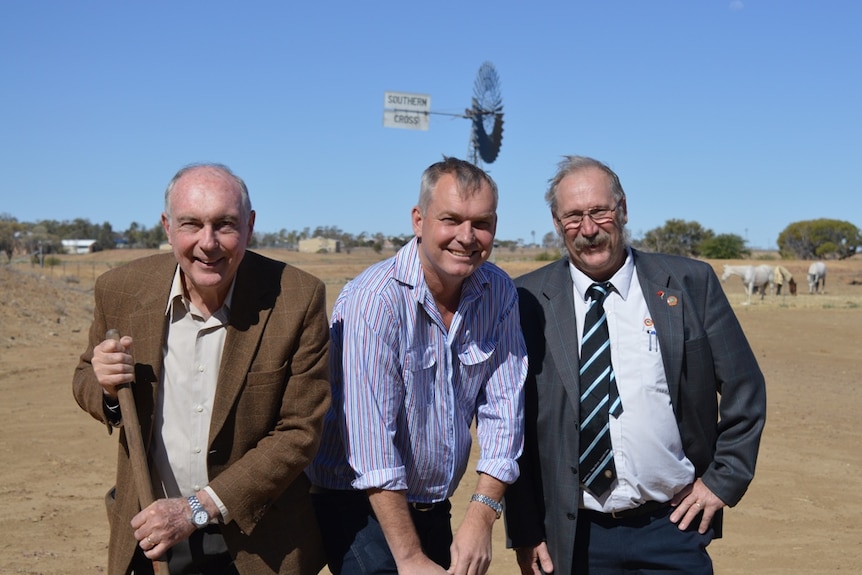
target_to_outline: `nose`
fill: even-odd
[[[456,236],[459,242],[463,244],[472,244],[475,240],[475,235],[472,223],[469,221],[464,221],[458,226]]]
[[[593,236],[599,231],[600,227],[593,221],[592,217],[585,216],[582,221],[578,229],[581,235],[589,237]]]
[[[211,225],[207,224],[202,227],[201,232],[201,237],[199,243],[203,249],[214,249],[218,247],[217,231]]]

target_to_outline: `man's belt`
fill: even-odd
[[[592,516],[620,520],[629,519],[652,514],[670,507],[670,502],[648,501],[637,507],[618,511],[608,512],[608,513],[592,510],[584,509],[579,511],[586,512]]]
[[[432,503],[413,502],[409,502],[409,506],[413,509],[419,512],[429,512],[441,507],[445,505],[449,501],[444,499],[444,501]]]

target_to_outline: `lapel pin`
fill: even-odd
[[[667,299],[667,304],[672,307],[677,305],[678,301],[677,297],[673,296],[669,296]]]

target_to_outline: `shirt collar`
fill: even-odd
[[[413,295],[417,301],[422,302],[426,296],[427,288],[418,252],[419,240],[415,237],[395,255],[394,278],[401,283],[414,288]],[[467,302],[479,296],[490,282],[486,268],[486,262],[476,269],[473,274],[466,278],[462,287],[461,302]]]
[[[182,304],[186,311],[191,311],[191,301],[185,296],[182,279],[183,275],[181,267],[177,264],[173,278],[165,311],[165,315],[172,317],[171,313],[174,305],[178,301]],[[224,303],[222,307],[215,315],[221,315],[223,309],[225,317],[229,316],[235,284],[236,278],[235,276],[232,281]]]
[[[626,257],[622,266],[609,280],[612,284],[623,300],[626,300],[629,292],[631,282],[634,275],[634,263],[630,247],[626,246]],[[592,284],[596,282],[574,266],[569,260],[569,269],[575,288],[576,293],[586,302],[589,298],[588,290]]]

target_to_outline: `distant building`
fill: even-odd
[[[80,239],[70,239],[68,240],[61,240],[62,246],[65,253],[70,254],[84,254],[91,253],[97,240],[87,239],[88,240]]]
[[[315,238],[303,239],[299,241],[298,251],[302,253],[341,253],[341,240],[319,237],[313,237]]]

